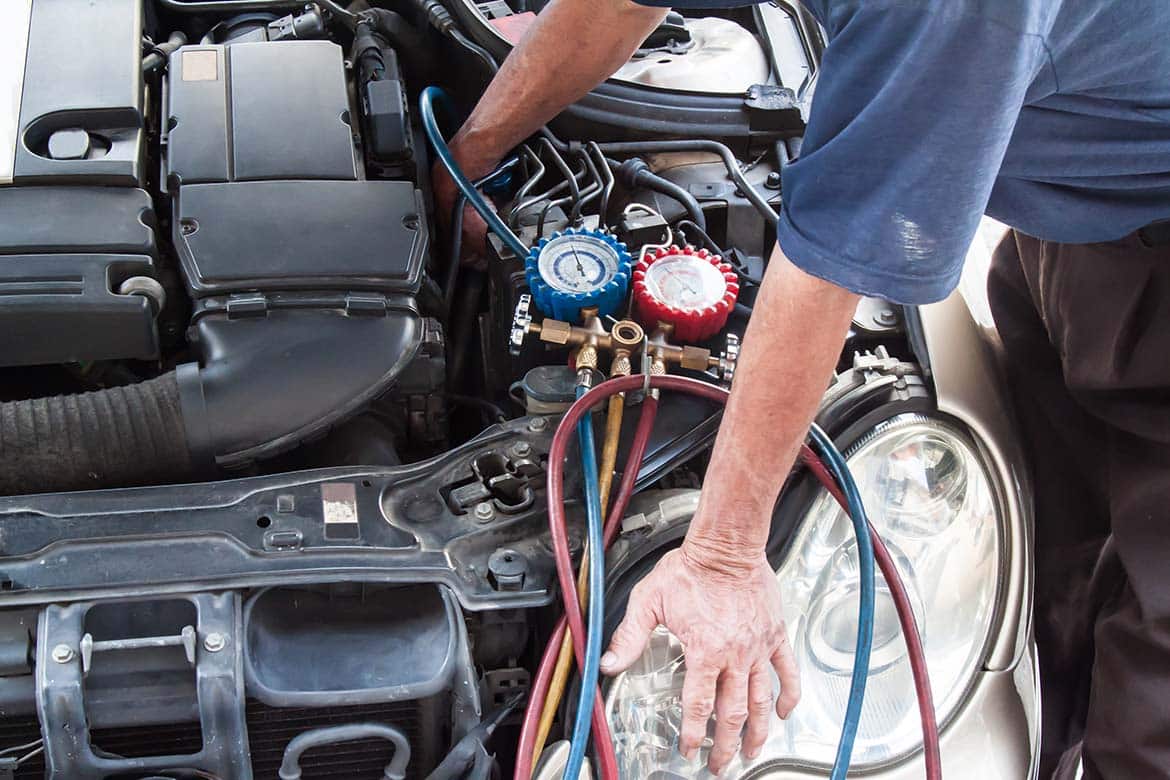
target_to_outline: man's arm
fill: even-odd
[[[615,72],[664,18],[669,9],[641,6],[630,0],[553,0],[539,15],[505,62],[450,145],[456,160],[470,178],[477,178],[493,170],[505,154],[559,113]],[[456,187],[445,171],[437,167],[434,182],[437,205],[442,219],[448,217],[456,196]],[[473,251],[482,252],[486,226],[476,212],[469,210],[465,215],[465,241]]]
[[[708,766],[717,774],[733,759],[744,725],[743,750],[752,759],[765,743],[774,698],[770,670],[777,671],[782,689],[775,711],[785,719],[799,699],[799,677],[783,621],[779,587],[764,553],[775,501],[834,369],[859,296],[798,270],[777,248],[772,257],[745,337],[736,378],[704,482],[698,509],[682,548],[669,554],[635,589],[601,667],[609,675],[629,667],[644,650],[649,634],[658,625],[665,625],[684,643],[687,664],[680,749],[689,758],[705,738],[708,719],[714,712],[718,726]]]

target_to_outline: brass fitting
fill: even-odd
[[[613,355],[610,372],[612,376],[632,374],[632,356],[640,349],[644,339],[644,332],[640,325],[630,320],[622,320],[615,323],[612,330],[608,330],[597,309],[593,307],[582,309],[582,325],[574,325],[560,320],[546,319],[539,323],[533,322],[529,313],[527,296],[523,296],[514,318],[512,344],[517,347],[528,334],[536,335],[544,343],[577,348],[576,364],[579,372],[599,368],[602,352]]]
[[[673,344],[670,340],[673,333],[673,326],[660,322],[649,338],[648,345],[652,375],[659,375],[667,373],[667,366],[673,364],[685,369],[697,371],[706,371],[713,369],[717,375],[729,382],[734,372],[735,362],[738,355],[738,339],[729,333],[729,350],[716,357],[709,349],[694,346]],[[731,348],[731,343],[734,338],[735,348]]]

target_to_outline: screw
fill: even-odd
[[[489,502],[481,502],[475,506],[474,515],[477,521],[486,523],[494,519],[495,513],[493,505]]]
[[[546,417],[538,416],[530,419],[528,425],[529,430],[532,432],[541,432],[547,429],[548,425],[548,421]]]
[[[532,451],[531,445],[526,441],[520,441],[515,444],[512,449],[514,455],[523,458],[528,457]]]
[[[74,657],[74,652],[68,645],[62,644],[58,644],[51,650],[51,656],[54,661],[60,664],[65,664],[70,662]]]
[[[768,174],[765,183],[766,188],[775,190],[779,190],[781,186],[781,174],[777,171],[773,171]]]
[[[212,632],[207,634],[204,640],[204,648],[209,652],[215,653],[221,651],[226,647],[227,641],[226,637],[222,633],[216,632]]]
[[[877,314],[875,318],[878,324],[887,327],[895,325],[897,320],[895,313],[889,309],[882,309]]]
[[[193,221],[189,221],[185,220],[180,223],[180,232],[184,235],[191,235],[197,230],[197,224]]]

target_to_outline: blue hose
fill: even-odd
[[[420,116],[424,131],[438,158],[443,164],[462,193],[485,221],[490,229],[505,242],[517,258],[523,259],[529,251],[516,236],[490,207],[471,181],[467,177],[458,165],[441,133],[435,113],[436,103],[442,110],[450,112],[450,101],[445,92],[438,87],[432,86],[424,89],[419,99]]]
[[[604,604],[604,560],[603,525],[598,472],[591,412],[587,412],[578,423],[578,436],[584,479],[587,520],[587,534],[589,555],[588,608],[584,665],[567,763],[562,777],[576,779],[580,775],[590,734],[593,705],[598,679],[603,638]],[[588,389],[579,384],[576,391],[579,399]]]
[[[845,780],[848,770],[859,724],[870,662],[873,629],[875,590],[874,554],[865,511],[858,488],[843,456],[823,430],[814,424],[810,429],[810,438],[818,454],[845,494],[857,542],[860,573],[859,622],[851,684],[844,722],[836,756],[830,780]]]

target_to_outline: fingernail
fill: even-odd
[[[617,661],[616,653],[611,652],[607,652],[600,658],[600,664],[603,670],[608,671],[613,668]]]

